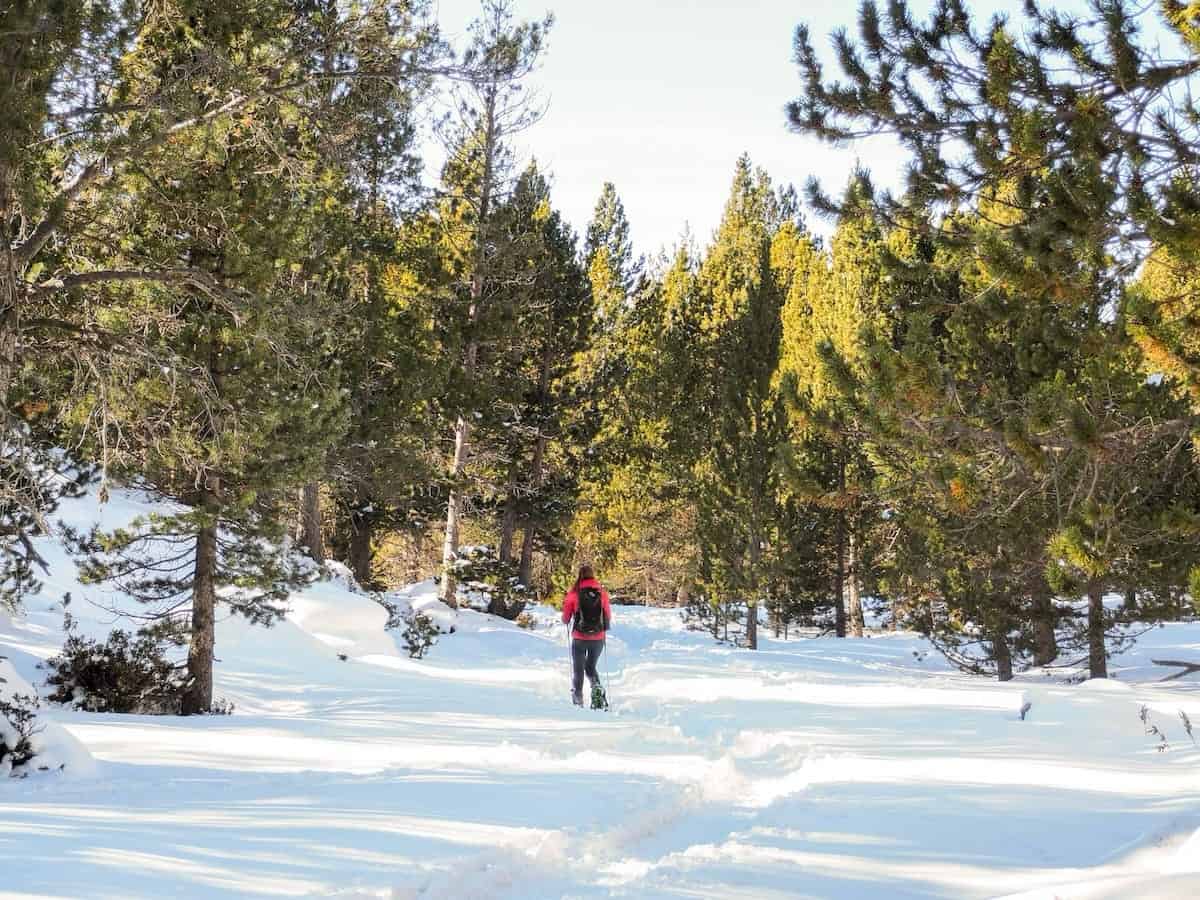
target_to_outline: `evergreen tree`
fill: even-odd
[[[283,544],[287,522],[282,503],[306,478],[319,472],[324,452],[345,425],[338,368],[320,365],[331,350],[332,330],[322,305],[326,297],[302,276],[313,223],[308,211],[320,205],[320,187],[282,178],[275,190],[251,189],[251,176],[267,164],[267,155],[246,150],[241,131],[233,128],[205,166],[192,165],[181,178],[190,183],[166,212],[147,201],[155,170],[145,182],[128,181],[132,201],[143,200],[135,252],[150,251],[156,240],[168,238],[174,247],[186,236],[188,265],[211,271],[214,284],[236,283],[246,294],[226,287],[214,296],[154,287],[132,289],[124,304],[114,298],[107,315],[114,331],[139,327],[143,317],[172,324],[160,334],[161,357],[173,360],[172,366],[146,367],[139,358],[96,382],[95,395],[85,394],[74,419],[82,429],[96,408],[104,418],[99,437],[118,474],[136,474],[144,488],[191,507],[186,512],[152,517],[111,535],[94,537],[84,572],[86,580],[115,580],[131,595],[155,604],[155,613],[170,619],[190,616],[189,685],[183,712],[204,712],[211,708],[215,613],[218,596],[255,622],[269,623],[282,614],[286,592],[309,579],[309,571],[291,560]],[[179,160],[164,153],[163,169],[178,172]]]
[[[0,9],[0,33],[7,35],[0,60],[9,75],[0,91],[0,216],[6,236],[0,266],[0,404],[6,477],[0,534],[7,565],[27,570],[29,529],[46,530],[51,496],[39,475],[59,464],[47,450],[64,372],[82,371],[85,381],[114,361],[140,354],[147,365],[164,364],[135,330],[109,330],[99,313],[110,295],[133,283],[181,286],[216,296],[221,288],[204,268],[187,266],[184,246],[158,257],[135,257],[121,250],[128,178],[153,166],[154,159],[181,142],[202,149],[204,135],[271,115],[276,107],[300,104],[314,114],[358,83],[406,87],[438,71],[437,46],[417,0],[376,0],[346,8],[333,3],[243,2],[94,3],[68,0],[52,4],[19,2]],[[177,185],[172,172],[155,184],[157,195],[167,203]]]
[[[663,341],[667,328],[665,304],[676,302],[667,296],[686,280],[680,274],[691,266],[687,258],[676,258],[675,275],[647,274],[642,260],[634,260],[624,208],[611,183],[603,186],[585,240],[585,262],[594,303],[587,345],[576,362],[575,389],[577,414],[571,428],[572,442],[587,449],[579,458],[580,499],[571,529],[577,557],[601,565],[611,590],[648,601],[687,596],[695,578],[691,509],[666,465],[668,418],[677,389],[674,363],[681,357]]]
[[[766,552],[777,539],[778,451],[786,436],[787,418],[783,398],[775,386],[780,339],[783,295],[772,262],[772,240],[793,211],[781,203],[764,171],[752,171],[748,157],[740,158],[722,222],[696,276],[696,303],[690,312],[695,335],[690,348],[693,369],[690,426],[679,438],[691,442],[691,471],[697,505],[697,532],[701,553],[703,586],[714,600],[735,599],[745,606],[746,641],[751,650],[757,647],[757,610],[767,591]]]
[[[583,347],[592,310],[590,287],[578,260],[575,235],[550,205],[548,184],[534,167],[529,167],[516,194],[537,200],[534,217],[539,254],[525,292],[526,301],[519,329],[530,375],[516,419],[528,425],[528,464],[521,508],[522,543],[518,576],[523,585],[533,585],[533,552],[540,541],[547,550],[561,550],[558,537],[573,507],[578,487],[579,454],[578,429],[570,427],[579,421],[572,408],[576,356]]]
[[[612,182],[605,182],[585,234],[584,255],[594,289],[598,289],[610,300],[601,314],[613,319],[632,293],[643,268],[642,261],[634,258],[629,232],[630,227],[623,204]],[[591,271],[593,266],[603,266],[604,273]]]
[[[345,429],[346,404],[335,342],[346,313],[338,268],[351,251],[344,228],[355,198],[341,141],[362,110],[331,83],[333,62],[315,53],[303,63],[318,73],[293,95],[145,148],[136,166],[115,179],[114,201],[100,219],[123,238],[105,260],[118,272],[135,272],[135,278],[102,278],[99,323],[117,344],[139,346],[141,351],[88,369],[66,419],[119,474],[137,475],[146,489],[191,507],[178,513],[153,516],[109,535],[95,534],[87,538],[86,580],[113,580],[149,604],[170,632],[186,622],[189,645],[185,714],[211,709],[217,599],[254,621],[269,623],[282,614],[286,592],[312,578],[313,570],[292,558],[284,540],[291,496],[321,474],[327,450]],[[178,40],[170,16],[145,23],[135,51],[122,60],[122,75],[134,102],[190,59],[196,47]],[[210,10],[189,20],[199,39],[225,40],[236,57],[245,48],[245,34],[270,35],[251,47],[264,54],[293,34],[271,31],[281,8],[264,5],[231,21]],[[330,6],[328,19],[307,17],[305,40],[349,66],[355,49],[338,38],[338,11]],[[405,34],[350,12],[364,42],[356,59],[366,65]]]
[[[523,94],[523,82],[540,56],[553,17],[534,23],[514,24],[509,0],[484,0],[480,19],[473,24],[465,61],[475,74],[457,105],[457,131],[443,174],[444,196],[442,218],[449,264],[465,309],[456,318],[461,324],[462,358],[459,370],[462,392],[455,418],[453,452],[449,469],[441,596],[448,605],[456,606],[456,589],[453,569],[468,489],[467,472],[470,457],[472,420],[487,404],[479,374],[481,345],[489,339],[488,327],[503,317],[490,307],[500,278],[497,271],[511,263],[497,254],[496,210],[511,190],[511,153],[506,141],[537,119],[541,112]]]
[[[659,260],[628,301],[628,313],[610,341],[602,321],[594,322],[590,347],[580,358],[581,410],[588,440],[579,510],[571,527],[578,557],[602,566],[611,590],[652,603],[675,597],[682,603],[695,594],[700,568],[696,536],[696,510],[689,472],[696,442],[684,437],[695,420],[688,399],[701,369],[694,364],[697,253],[686,235],[671,260]],[[604,300],[593,285],[597,320]]]
[[[827,543],[834,557],[825,568],[831,571],[835,634],[861,637],[865,625],[861,596],[869,578],[872,539],[880,510],[873,492],[874,469],[870,461],[865,423],[855,413],[854,380],[843,377],[844,371],[861,372],[866,363],[866,347],[889,328],[887,301],[882,293],[884,234],[866,202],[867,179],[860,173],[853,176],[846,192],[828,263],[806,254],[800,276],[793,279],[784,314],[786,332],[781,372],[790,388],[794,412],[796,451],[790,454],[793,489],[821,519],[829,519],[833,530]]]
[[[337,357],[348,392],[349,427],[330,452],[325,468],[332,511],[332,551],[349,566],[359,584],[370,588],[379,584],[374,565],[378,539],[387,532],[420,535],[440,516],[444,495],[435,489],[443,473],[435,436],[444,424],[435,401],[446,388],[445,351],[434,324],[434,313],[441,301],[442,278],[436,250],[436,230],[424,215],[398,229],[386,213],[358,220],[354,256],[341,271],[352,276],[342,290],[349,294],[351,314],[341,329],[340,345],[354,349]]]
[[[1120,317],[1123,276],[1138,250],[1131,236],[1157,205],[1179,202],[1162,173],[1176,172],[1192,151],[1169,143],[1182,135],[1169,118],[1128,116],[1131,107],[1165,110],[1171,84],[1188,75],[1193,63],[1165,61],[1136,44],[1130,9],[1121,3],[1100,3],[1091,26],[1030,5],[1025,44],[1003,21],[978,36],[962,3],[942,2],[926,26],[915,24],[903,3],[893,4],[884,21],[870,4],[863,7],[860,44],[839,35],[837,56],[853,85],[826,84],[803,27],[797,34],[797,56],[806,81],[805,96],[789,108],[793,127],[836,140],[864,131],[895,132],[913,153],[907,196],[901,201],[882,195],[878,207],[899,227],[919,222],[936,243],[954,248],[957,281],[915,264],[903,277],[950,289],[948,293],[926,290],[889,349],[880,341],[864,382],[883,442],[925,447],[911,459],[943,457],[933,488],[946,490],[963,511],[980,512],[994,541],[1011,514],[1018,533],[1043,531],[1044,575],[1059,592],[1085,598],[1084,633],[1092,676],[1106,675],[1106,634],[1115,619],[1102,602],[1106,591],[1124,591],[1132,572],[1155,566],[1165,577],[1136,585],[1138,614],[1153,619],[1178,587],[1177,539],[1191,518],[1191,470],[1172,449],[1194,426],[1170,401],[1165,388],[1146,383]],[[998,585],[1010,584],[1030,560],[1000,561]],[[1163,479],[1179,488],[1170,498],[1150,499]],[[953,162],[941,154],[956,141],[968,152]],[[998,491],[993,483],[1007,467],[1009,481]],[[1012,505],[981,501],[1007,495]],[[928,93],[914,86],[927,77]]]

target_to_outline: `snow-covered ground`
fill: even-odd
[[[1007,686],[953,672],[916,636],[882,635],[860,640],[766,640],[758,653],[722,647],[683,629],[676,611],[618,607],[604,663],[614,710],[606,715],[569,706],[565,638],[552,609],[538,608],[532,633],[467,611],[424,661],[408,660],[379,605],[333,580],[296,596],[291,618],[268,631],[228,619],[218,626],[216,694],[235,703],[235,715],[187,719],[84,714],[53,708],[48,715],[92,754],[60,772],[0,781],[0,897],[107,898],[160,897],[631,898],[1200,897],[1200,752],[1183,730],[1181,710],[1200,728],[1200,678],[1154,685],[1167,671],[1150,666],[1150,658],[1200,659],[1200,624],[1158,628],[1114,663],[1118,683],[1072,685],[1035,673]],[[0,617],[0,654],[31,684],[45,679],[36,664],[61,646],[61,593],[71,590],[82,627],[101,636],[112,623],[84,599],[105,600],[75,583],[72,568],[57,554],[51,579],[19,620]],[[139,511],[137,499],[120,492],[102,514],[113,525]],[[1170,741],[1162,753],[1137,717],[1143,703]],[[79,500],[65,514],[82,524],[95,508]],[[396,598],[432,604],[427,584]]]

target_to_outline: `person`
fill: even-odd
[[[573,666],[572,699],[575,705],[582,706],[582,686],[585,673],[592,687],[593,707],[607,708],[607,702],[598,678],[597,663],[604,649],[607,631],[611,628],[611,607],[608,592],[596,579],[591,565],[582,565],[575,585],[564,597],[562,617],[563,624],[572,623],[571,653]]]

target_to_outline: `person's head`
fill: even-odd
[[[577,585],[585,581],[594,579],[594,571],[591,565],[584,564],[580,567],[577,579]]]

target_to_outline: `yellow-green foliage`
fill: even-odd
[[[1147,260],[1137,283],[1131,290],[1128,305],[1127,329],[1142,351],[1146,372],[1167,377],[1179,395],[1187,398],[1194,408],[1200,408],[1200,264],[1185,261],[1161,246]]]

